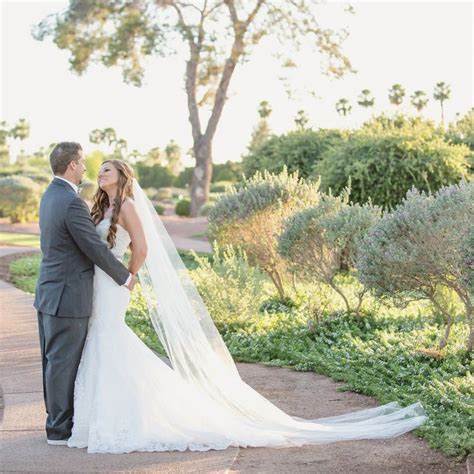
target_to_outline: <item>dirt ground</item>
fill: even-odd
[[[349,441],[297,448],[269,449],[261,448],[241,449],[230,472],[313,473],[349,473],[353,474],[392,473],[469,473],[468,461],[458,464],[438,451],[430,448],[425,441],[410,433],[395,438],[384,440],[367,440]],[[312,419],[342,414],[379,405],[375,399],[352,392],[338,392],[337,388],[345,384],[313,372],[297,372],[290,369],[264,366],[257,364],[238,363],[237,366],[243,380],[288,414],[308,419]]]

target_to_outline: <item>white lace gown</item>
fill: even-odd
[[[419,402],[404,408],[396,402],[350,414],[313,420],[306,420],[288,415],[261,396],[262,412],[260,421],[256,416],[249,418],[190,386],[146,346],[124,322],[130,295],[128,288],[120,286],[96,265],[95,269],[93,310],[89,325],[89,330],[75,382],[73,427],[68,447],[87,448],[88,453],[126,453],[134,451],[204,451],[212,449],[221,450],[230,446],[251,447],[286,447],[353,439],[364,439],[392,437],[411,430],[426,421],[425,413]],[[116,243],[112,251],[120,260],[131,240],[124,227],[117,226]],[[110,223],[110,219],[104,219],[95,228],[105,243]]]

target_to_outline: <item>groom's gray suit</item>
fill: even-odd
[[[98,265],[120,285],[125,284],[130,273],[113,255],[97,234],[86,204],[68,183],[56,177],[50,184],[41,199],[39,218],[42,257],[35,297],[34,305],[38,312],[39,331],[43,365],[43,387],[47,416],[46,427],[47,437],[51,440],[63,440],[70,437],[72,425],[74,383],[88,327],[88,319],[91,315],[94,268],[94,264]]]

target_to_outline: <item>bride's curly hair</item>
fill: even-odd
[[[125,162],[117,159],[104,160],[101,164],[110,163],[119,171],[118,188],[113,204],[113,209],[107,241],[112,248],[115,245],[117,229],[117,224],[122,204],[127,197],[133,198],[133,186],[134,172],[131,166]],[[95,224],[103,220],[106,211],[110,206],[108,194],[99,187],[98,188],[93,198],[93,206],[91,212],[92,219]]]

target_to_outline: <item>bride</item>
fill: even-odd
[[[343,415],[310,420],[288,415],[254,390],[242,380],[231,357],[181,259],[152,205],[135,179],[129,165],[119,160],[107,160],[101,166],[98,178],[99,189],[94,197],[92,216],[101,239],[109,244],[114,255],[121,260],[127,247],[131,245],[130,272],[138,275],[151,320],[171,363],[171,368],[158,357],[129,329],[124,320],[130,297],[128,289],[120,286],[99,268],[95,267],[93,310],[88,333],[75,383],[73,428],[68,447],[87,448],[88,453],[126,453],[134,451],[191,451],[221,450],[230,447],[288,447],[348,440],[389,438],[403,434],[421,425],[428,417],[419,401],[403,408],[396,402]]]

